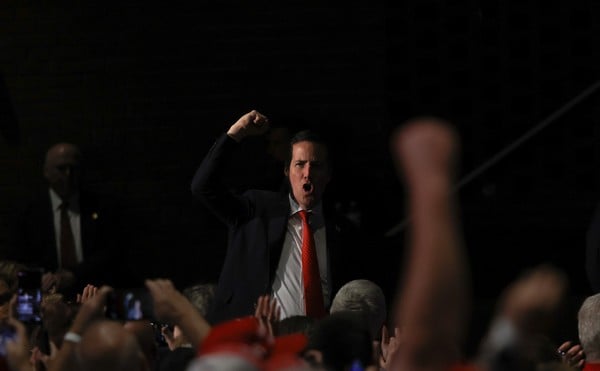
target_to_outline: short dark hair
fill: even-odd
[[[289,168],[290,163],[293,156],[293,148],[294,144],[305,141],[319,144],[324,146],[327,150],[327,162],[330,167],[331,165],[331,156],[329,152],[329,147],[325,139],[318,133],[314,131],[310,130],[302,130],[293,135],[290,140],[289,145],[286,161],[285,167]]]
[[[282,320],[277,324],[276,329],[276,335],[279,336],[297,333],[301,333],[305,335],[310,339],[314,331],[316,321],[314,318],[302,315],[295,315],[286,318]]]

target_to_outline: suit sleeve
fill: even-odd
[[[223,134],[213,145],[197,170],[192,181],[191,188],[193,196],[201,201],[208,208],[221,220],[226,224],[230,226],[237,224],[240,220],[248,218],[252,212],[252,208],[248,199],[239,196],[230,191],[228,185],[222,182],[223,174],[225,170],[227,161],[232,157],[239,144],[227,135]]]

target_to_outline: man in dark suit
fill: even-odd
[[[26,264],[41,267],[50,273],[45,276],[46,284],[76,289],[80,284],[91,283],[98,284],[109,283],[114,284],[114,273],[119,271],[112,259],[118,234],[118,225],[112,207],[107,206],[107,202],[95,194],[80,190],[82,163],[82,157],[78,147],[68,143],[60,143],[51,147],[47,153],[44,164],[43,173],[49,187],[35,198],[18,217],[12,244],[14,249],[8,257]]]
[[[327,147],[320,137],[309,131],[300,132],[291,139],[289,157],[284,172],[289,182],[290,191],[285,193],[259,190],[249,190],[240,195],[229,191],[227,185],[222,183],[225,165],[235,152],[242,140],[247,137],[261,135],[267,132],[269,125],[268,119],[257,111],[251,111],[243,116],[223,135],[216,141],[197,171],[192,182],[192,193],[229,227],[229,244],[215,296],[214,309],[208,319],[217,322],[253,313],[256,300],[260,295],[269,294],[274,297],[281,309],[283,318],[294,315],[323,316],[328,308],[335,289],[351,278],[340,263],[342,246],[348,255],[351,246],[343,246],[340,224],[329,215],[325,216],[322,200],[323,194],[331,178],[331,165]]]

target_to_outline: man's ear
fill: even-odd
[[[289,167],[287,166],[285,167],[284,168],[284,174],[287,178],[289,175]]]

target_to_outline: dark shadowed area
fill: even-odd
[[[368,236],[364,246],[348,247],[364,253],[351,259],[364,260],[364,276],[379,283],[390,296],[396,286],[405,235],[403,230],[389,238],[385,233],[405,220],[403,194],[388,155],[387,138],[393,128],[413,115],[437,115],[454,122],[462,139],[462,156],[458,179],[464,179],[591,85],[599,78],[600,4],[590,0],[568,2],[411,0],[403,1],[348,3],[345,7],[293,1],[283,5],[234,1],[179,6],[127,0],[116,5],[70,5],[29,2],[3,2],[0,6],[0,202],[0,241],[10,232],[12,218],[36,188],[44,186],[41,170],[44,153],[54,142],[67,141],[79,144],[85,157],[85,182],[91,190],[112,195],[119,201],[129,248],[122,253],[131,261],[130,268],[138,277],[171,277],[181,286],[201,280],[217,280],[226,245],[226,229],[192,197],[188,189],[195,170],[216,137],[244,113],[254,108],[273,118],[273,123],[297,129],[305,126],[321,130],[331,142],[335,165],[329,200]],[[486,314],[501,289],[522,270],[542,262],[551,262],[569,273],[575,308],[580,297],[591,294],[584,267],[586,230],[599,197],[600,131],[599,93],[593,92],[460,188],[463,227],[471,265],[476,304],[475,317]],[[240,189],[257,184],[278,188],[280,179],[264,171],[283,172],[265,153],[269,142],[264,138],[245,143],[239,163],[232,164],[232,181]]]

